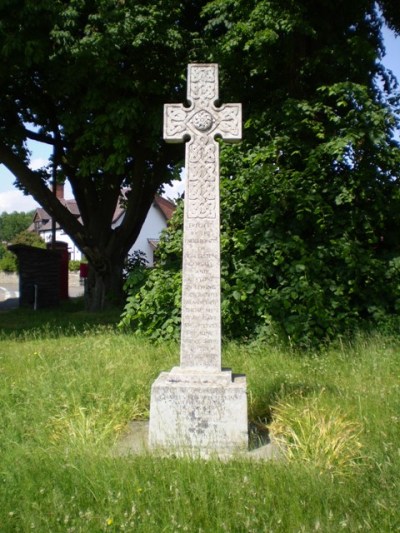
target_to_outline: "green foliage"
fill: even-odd
[[[6,272],[9,273],[13,273],[18,271],[18,267],[16,255],[11,252],[7,250],[3,253],[3,254],[0,259],[0,271]]]
[[[182,279],[180,271],[165,269],[151,269],[146,276],[144,271],[139,272],[140,278],[136,271],[128,278],[125,288],[129,294],[120,325],[121,327],[134,326],[136,333],[143,333],[154,340],[177,339],[179,334],[180,314],[181,283]]]
[[[40,236],[36,233],[24,230],[17,234],[13,237],[10,244],[20,244],[42,248],[46,248],[46,244]],[[18,263],[15,254],[10,251],[3,245],[0,248],[0,271],[9,272],[18,272]]]
[[[68,263],[68,270],[72,272],[79,272],[81,261],[77,260],[70,260]]]
[[[321,419],[332,429],[331,437],[340,435],[341,425],[332,421],[335,413],[358,430],[356,442],[362,444],[363,461],[356,464],[351,460],[331,466],[320,462],[316,454],[308,454],[309,461],[259,461],[235,459],[226,461],[167,458],[149,454],[120,456],[115,445],[133,420],[148,417],[151,383],[161,370],[172,368],[178,360],[178,345],[163,343],[155,346],[134,336],[117,333],[111,325],[84,326],[86,320],[94,321],[94,317],[79,310],[63,312],[17,310],[2,314],[0,345],[1,368],[0,379],[1,468],[0,521],[2,530],[64,533],[68,529],[87,533],[122,530],[143,533],[187,531],[205,532],[240,531],[252,532],[271,531],[282,533],[298,531],[397,531],[399,522],[398,481],[400,475],[399,440],[400,345],[397,337],[363,337],[354,339],[352,344],[331,346],[317,357],[311,353],[295,358],[293,352],[257,344],[246,346],[228,343],[223,352],[224,364],[246,374],[248,379],[250,419],[253,423],[268,413],[271,421],[279,406],[290,403],[292,413],[304,415],[304,407],[308,408],[311,420]],[[286,416],[290,428],[297,433],[304,418]],[[319,426],[311,439],[325,439]],[[32,321],[41,326],[40,330],[31,331]]]
[[[7,251],[7,245],[3,243],[0,243],[0,259],[2,258]]]
[[[143,267],[132,269],[125,284],[125,290],[128,296],[120,324],[121,327],[132,327],[137,331],[149,336],[153,339],[177,339],[179,335],[181,299],[181,286],[182,278],[180,269],[182,252],[182,228],[183,202],[179,201],[173,217],[169,222],[168,229],[161,234],[156,253],[156,266],[150,270]]]
[[[399,272],[397,268],[400,247],[397,229],[400,225],[400,147],[393,134],[399,123],[399,97],[395,83],[379,63],[381,52],[380,20],[375,11],[365,2],[314,5],[307,2],[291,3],[228,1],[209,2],[204,11],[210,43],[210,58],[222,64],[222,101],[243,101],[246,114],[244,140],[240,146],[228,147],[222,143],[221,160],[221,182],[222,320],[225,336],[239,338],[283,338],[296,345],[308,346],[353,330],[367,321],[382,322],[399,311]],[[157,273],[162,278],[162,269],[178,268],[181,245],[181,226],[176,222],[160,245],[159,252],[162,259],[153,275],[151,309],[161,313],[163,296],[154,292]],[[143,331],[152,328],[149,323],[140,322],[139,317],[146,317],[148,301],[140,293],[136,300],[143,302],[133,325]],[[378,82],[379,78],[385,82],[382,89]]]
[[[33,216],[33,212],[17,212],[9,213],[3,212],[0,216],[0,241],[11,242],[16,235],[22,231],[27,229],[32,222]]]
[[[132,288],[136,285],[140,284],[142,280],[146,277],[146,266],[148,262],[146,258],[146,254],[140,250],[136,250],[131,254],[128,255],[125,261],[124,270],[124,278],[126,282],[129,278],[129,287]]]
[[[18,268],[16,255],[7,249],[7,245],[0,243],[0,271],[11,273],[12,272],[17,272]]]
[[[180,91],[183,95],[181,79],[189,58],[194,56],[199,45],[197,22],[199,4],[170,0],[145,3],[139,0],[95,0],[88,2],[53,2],[29,0],[14,8],[11,2],[0,4],[0,159],[16,177],[17,184],[32,195],[84,252],[91,266],[87,300],[94,311],[105,302],[109,294],[122,294],[123,263],[138,234],[157,191],[177,175],[181,159],[180,151],[162,141],[162,103],[175,98]],[[81,215],[83,226],[46,189],[55,165],[59,182],[70,181]],[[49,165],[34,171],[29,166],[31,155],[27,149],[27,141],[32,139],[53,147]],[[112,227],[113,216],[120,200],[121,191],[128,188],[133,192],[126,197],[126,214],[117,229]]]
[[[25,230],[17,234],[12,240],[12,244],[19,244],[36,247],[41,248],[46,248],[46,243],[37,233]]]

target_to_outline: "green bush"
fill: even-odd
[[[155,340],[160,339],[177,339],[179,335],[181,295],[181,272],[172,270],[152,269],[147,274],[143,271],[130,276],[125,287],[128,293],[127,301],[120,324],[121,328],[128,326],[135,328],[136,332],[145,334]]]
[[[12,244],[19,244],[36,247],[44,249],[46,248],[46,244],[44,240],[36,233],[28,230],[23,230],[14,237],[11,241]]]
[[[392,229],[398,212],[393,207],[399,203],[395,190],[386,195],[387,188],[375,183],[377,206],[366,211],[359,208],[360,198],[355,196],[343,212],[337,200],[339,181],[330,184],[328,189],[322,180],[305,185],[305,175],[292,176],[285,184],[282,177],[264,166],[251,168],[236,147],[223,150],[221,166],[225,176],[232,176],[235,168],[236,177],[222,178],[221,195],[222,232],[221,236],[222,318],[224,337],[247,339],[285,339],[297,346],[312,346],[361,327],[366,323],[383,324],[398,314],[400,306],[399,294],[400,280],[399,258],[395,256],[397,244],[391,242]],[[141,289],[132,291],[128,288],[128,299],[123,322],[152,337],[175,338],[179,337],[180,276],[183,212],[180,206],[167,232],[162,235],[158,248],[159,261]],[[387,241],[381,244],[380,231]],[[252,150],[247,150],[248,157],[252,158]],[[320,200],[325,188],[325,201]]]
[[[400,146],[393,133],[399,126],[399,95],[394,82],[381,64],[380,31],[376,13],[355,20],[353,6],[342,2],[340,18],[330,3],[324,3],[325,16],[310,17],[309,2],[296,2],[296,8],[281,9],[276,2],[234,2],[211,2],[204,10],[210,18],[207,28],[214,49],[214,58],[221,64],[223,94],[243,104],[246,114],[242,143],[231,148],[222,142],[220,159],[221,181],[222,321],[224,336],[244,339],[280,337],[300,346],[316,345],[370,322],[381,324],[399,314],[399,271],[395,263],[400,256],[398,229],[400,225]],[[133,326],[154,336],[155,324],[164,325],[164,318],[177,310],[163,307],[179,300],[171,295],[166,298],[166,288],[177,291],[169,277],[181,267],[182,214],[177,212],[174,223],[158,247],[160,259],[154,272],[136,298]],[[327,52],[336,59],[333,66],[328,59]],[[388,81],[383,84],[377,83],[377,76]]]
[[[13,273],[18,271],[18,267],[17,260],[16,256],[11,252],[9,251],[5,251],[0,260],[0,271],[6,272],[9,273]]]
[[[31,246],[41,248],[46,248],[46,243],[39,235],[34,232],[24,230],[19,233],[13,237],[10,244],[17,244]],[[18,272],[18,262],[15,254],[8,250],[7,246],[4,244],[0,244],[0,271],[9,272]]]
[[[80,265],[82,262],[83,261],[75,260],[70,260],[68,264],[68,267],[69,271],[74,272],[78,272],[80,269]]]
[[[120,324],[121,327],[130,327],[154,339],[178,339],[180,327],[181,285],[182,278],[180,269],[182,252],[182,226],[183,202],[178,202],[176,211],[169,223],[168,229],[162,232],[156,252],[156,266],[151,269],[146,268],[139,262],[130,272],[125,285],[125,290],[127,294],[127,300]]]

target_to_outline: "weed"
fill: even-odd
[[[309,464],[322,472],[328,472],[334,477],[343,477],[353,475],[355,469],[359,467],[363,458],[361,450],[362,446],[360,439],[362,428],[361,424],[348,418],[339,408],[328,409],[321,404],[321,395],[305,398],[294,395],[277,403],[273,408],[273,421],[269,428],[275,439],[280,445],[284,456],[290,461],[295,461]]]

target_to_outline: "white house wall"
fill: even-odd
[[[153,204],[150,208],[147,216],[136,241],[128,254],[131,254],[136,251],[141,251],[145,253],[148,264],[147,266],[153,266],[154,262],[153,249],[148,240],[158,241],[161,231],[167,227],[166,219],[159,208]]]
[[[148,262],[147,266],[153,266],[154,262],[153,253],[153,249],[148,240],[158,240],[162,230],[166,228],[167,223],[165,217],[157,206],[153,203],[150,208],[137,239],[129,253],[130,255],[136,251],[141,251],[145,253]],[[67,242],[71,260],[82,260],[82,255],[79,249],[68,235],[62,230],[58,229],[56,232],[56,241]],[[51,231],[43,231],[39,233],[46,243],[51,242],[52,236]],[[113,226],[114,228],[120,225],[123,219],[123,215]]]
[[[68,248],[69,256],[70,260],[74,260],[81,261],[82,259],[82,253],[69,236],[61,229],[56,229],[56,241],[68,243]],[[46,243],[50,243],[52,239],[52,231],[40,231],[40,235]]]
[[[146,260],[148,261],[147,266],[151,267],[154,264],[153,249],[148,240],[153,240],[158,241],[161,231],[166,228],[167,224],[166,220],[160,209],[153,203],[150,208],[137,239],[129,252],[129,255],[137,251],[142,251],[146,256]],[[123,219],[123,216],[112,226],[116,227],[120,225]]]

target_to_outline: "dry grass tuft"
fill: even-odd
[[[362,445],[360,441],[362,425],[346,417],[339,408],[331,409],[319,405],[320,396],[304,399],[293,396],[276,404],[273,409],[273,421],[269,427],[272,435],[281,448],[283,453],[287,460],[310,464],[321,472],[328,472],[334,477],[345,477],[353,473],[362,463]]]

